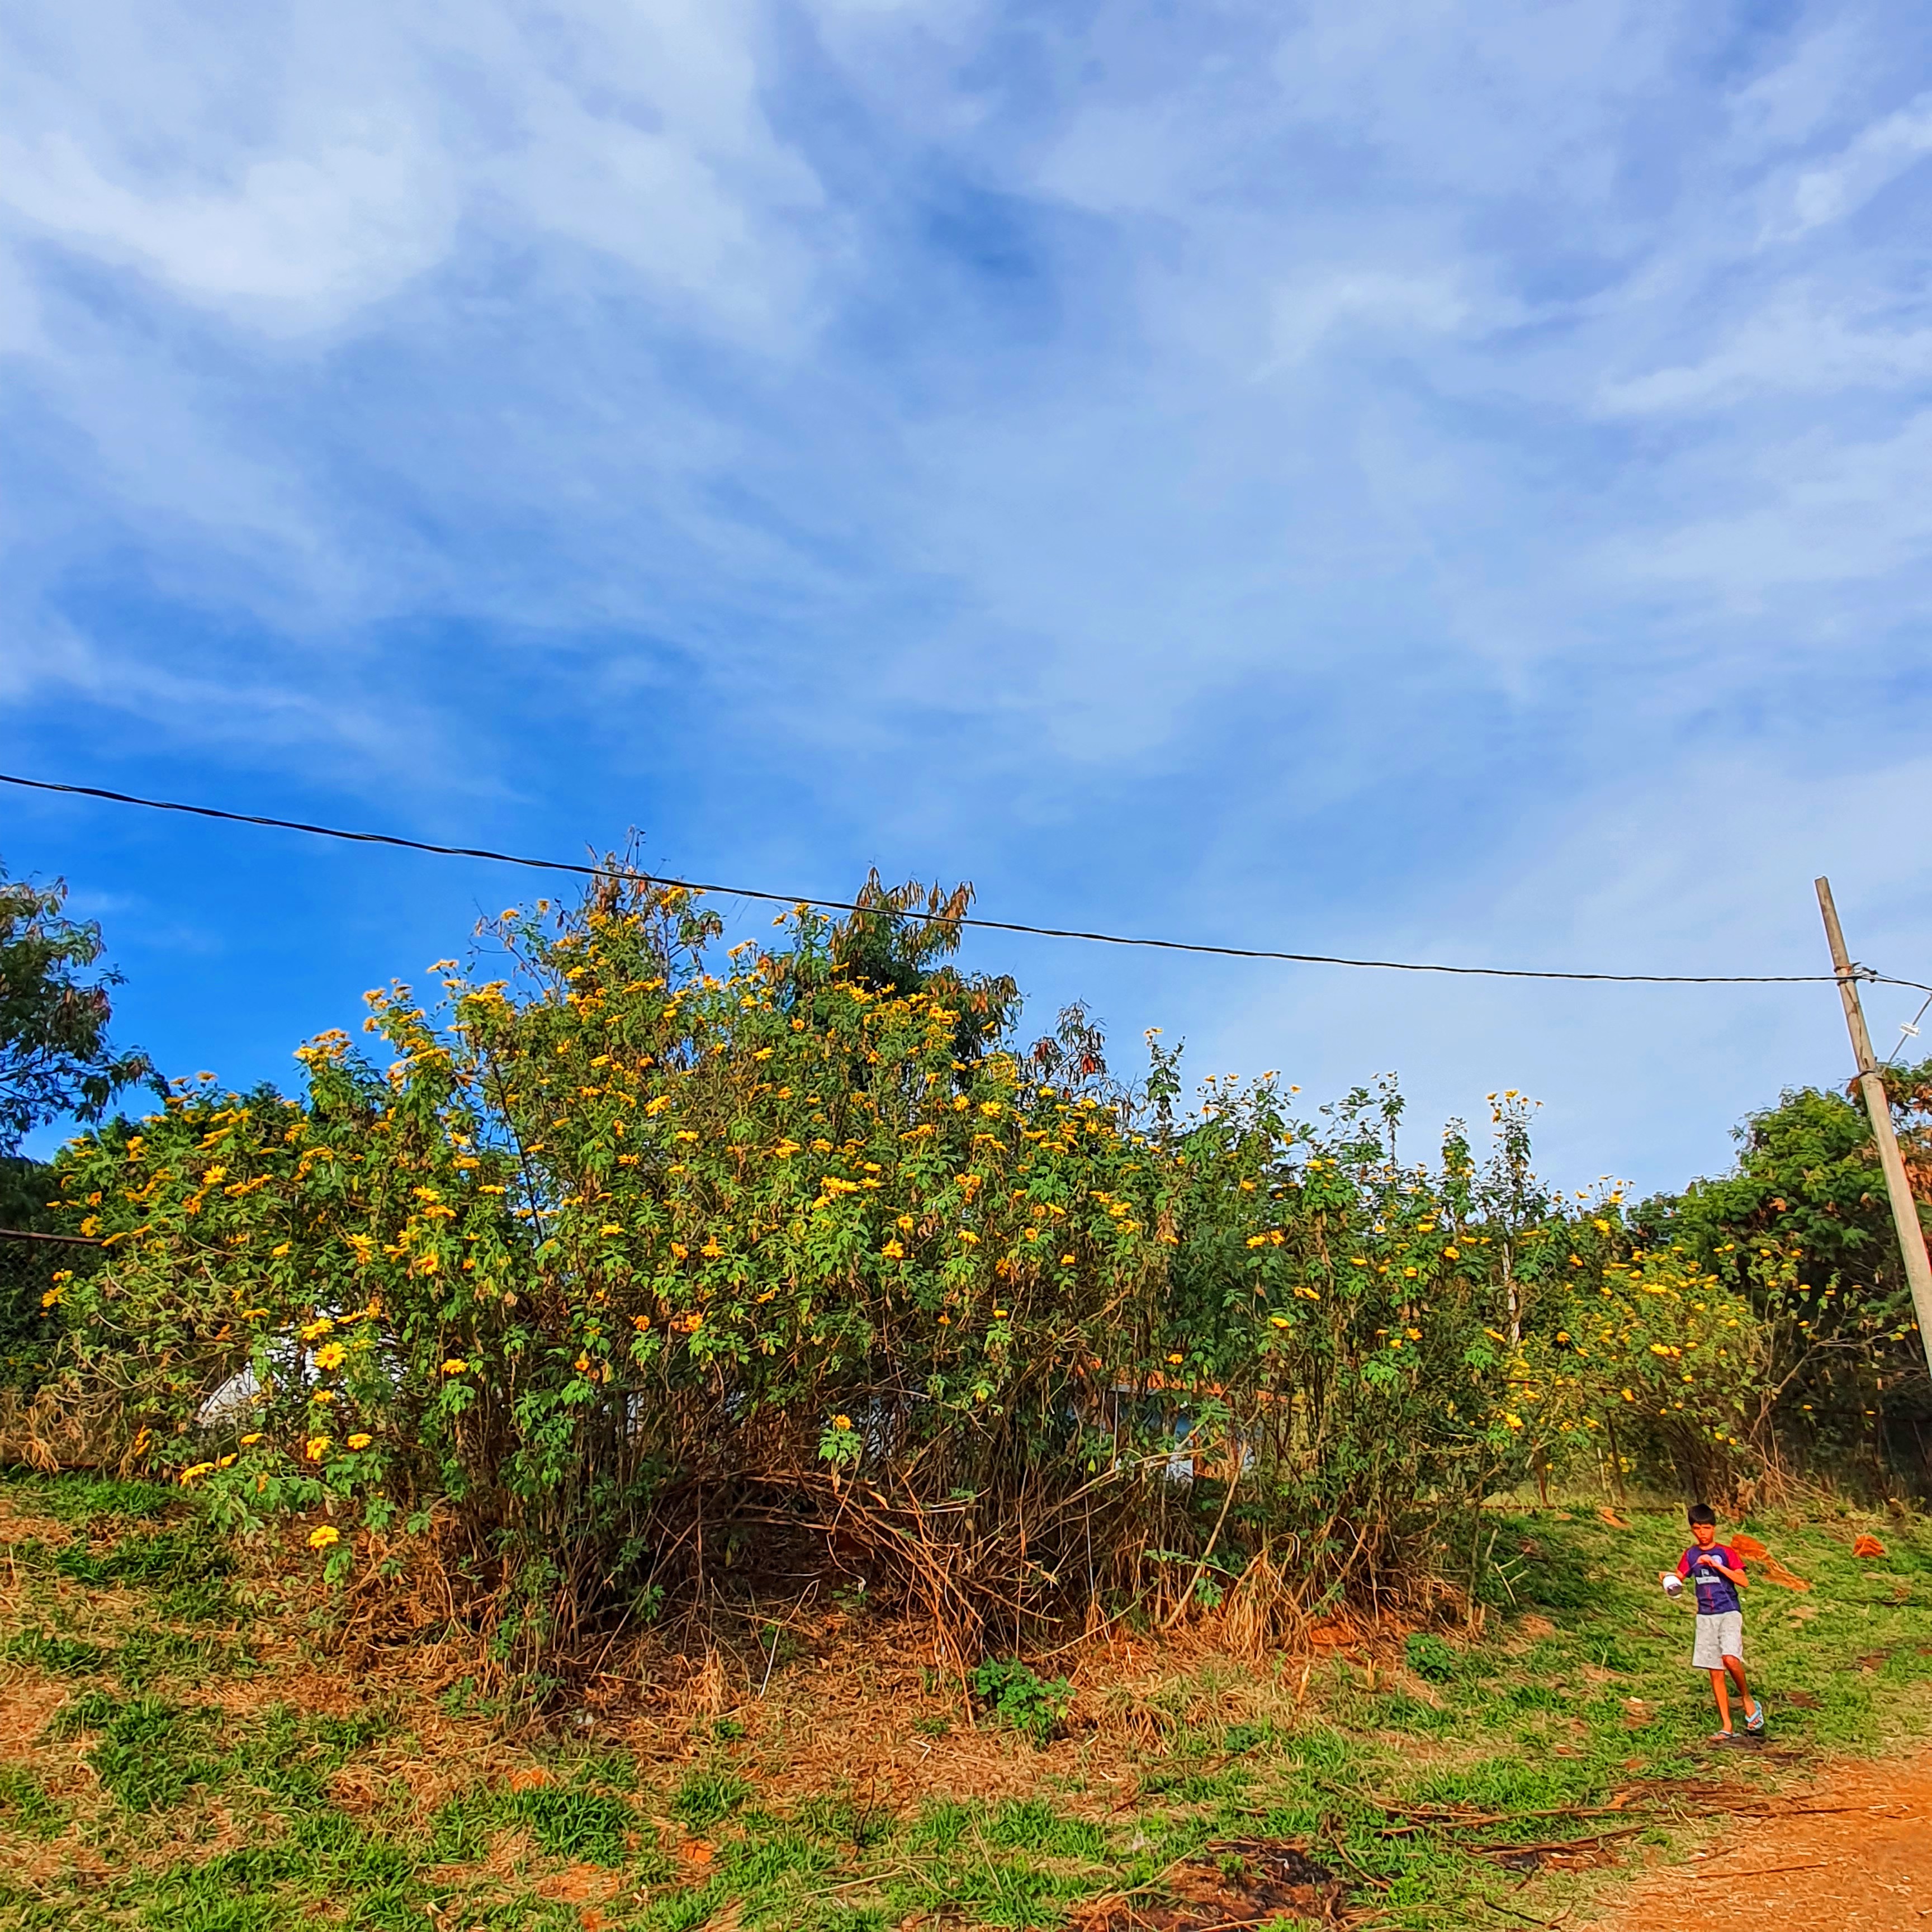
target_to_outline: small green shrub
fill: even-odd
[[[987,1659],[973,1670],[969,1681],[974,1695],[982,1701],[995,1721],[1028,1736],[1038,1748],[1045,1748],[1064,1720],[1073,1700],[1072,1684],[1066,1678],[1042,1679],[1029,1666],[1016,1659]]]
[[[1416,1675],[1431,1683],[1442,1684],[1453,1681],[1458,1675],[1460,1660],[1455,1651],[1442,1638],[1432,1633],[1420,1631],[1409,1634],[1405,1642],[1405,1653],[1408,1666]]]

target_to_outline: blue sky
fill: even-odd
[[[1859,957],[1932,980],[1926,691],[1932,668],[1932,13],[1912,5],[1689,4],[994,4],[668,0],[650,6],[10,0],[0,6],[0,682],[7,769],[250,809],[574,856],[638,828],[664,869],[842,896],[865,872],[973,880],[992,916],[1316,950],[1611,970],[1809,971],[1823,961],[1810,880],[1829,871]],[[1786,1084],[1843,1077],[1847,1054],[1832,989],[1558,988],[1394,978],[982,939],[970,957],[1021,976],[1036,1019],[1084,995],[1123,1045],[1160,1024],[1203,1073],[1280,1069],[1313,1098],[1396,1069],[1420,1130],[1508,1085],[1538,1095],[1544,1164],[1573,1185],[1607,1172],[1660,1186],[1726,1162],[1730,1123]],[[10,794],[0,800],[0,851],[13,871],[65,874],[128,974],[123,1030],[182,1071],[287,1078],[298,1039],[355,1017],[363,988],[420,970],[527,886],[502,874]],[[1914,1001],[1872,998],[1882,1051]]]

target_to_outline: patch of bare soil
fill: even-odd
[[[1652,1870],[1593,1923],[1602,1932],[1677,1932],[1686,1918],[1718,1912],[1794,1932],[1917,1932],[1932,1924],[1932,1751],[1906,1760],[1840,1764],[1812,1787],[1768,1804],[1764,1816],[1732,1818],[1712,1844],[1682,1864]]]
[[[1292,1844],[1270,1840],[1236,1840],[1214,1845],[1171,1869],[1143,1893],[1105,1898],[1076,1911],[1070,1922],[1077,1932],[1228,1932],[1270,1924],[1284,1917],[1328,1925],[1346,1923],[1342,1888],[1334,1874]]]

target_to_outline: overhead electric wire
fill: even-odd
[[[422,841],[388,833],[356,830],[178,801],[152,799],[96,787],[46,781],[0,772],[0,784],[350,842],[562,872],[593,878],[631,878],[674,889],[844,912],[877,913],[880,908],[855,902],[683,878],[626,866],[592,864]],[[1700,974],[1587,972],[1466,965],[1352,957],[1058,928],[967,915],[928,914],[933,922],[976,929],[1129,947],[1226,957],[1404,972],[1550,981],[1684,985],[1771,985],[1835,983],[1836,974]],[[1932,988],[1856,966],[1855,976],[1873,982],[1900,986],[1932,993]]]

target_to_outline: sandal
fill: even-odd
[[[1735,1747],[1739,1742],[1736,1732],[1732,1730],[1726,1729],[1712,1733],[1707,1739],[1707,1744],[1713,1747]]]
[[[1747,1714],[1746,1727],[1748,1732],[1761,1733],[1764,1729],[1766,1714],[1764,1706],[1761,1699],[1755,1701],[1752,1710]]]

